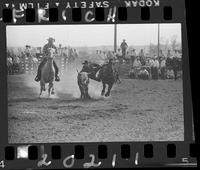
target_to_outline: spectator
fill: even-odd
[[[140,60],[142,65],[145,65],[145,57],[143,49],[141,49],[141,50],[138,56],[139,56]]]
[[[142,66],[142,65],[138,57],[137,57],[134,62],[133,65],[134,68],[137,68]]]
[[[159,59],[159,63],[161,63],[163,57],[164,59],[165,57],[162,50],[160,50],[159,56],[158,61]]]
[[[120,47],[122,51],[122,58],[125,59],[126,55],[126,51],[128,47],[127,42],[126,44],[125,40],[124,38],[122,43],[121,43]]]
[[[161,79],[164,79],[162,80],[166,79],[166,59],[163,57],[161,60],[160,66],[161,74]]]
[[[154,80],[158,80],[158,76],[159,64],[159,63],[158,59],[155,55],[153,68],[154,72],[153,70],[154,75],[153,78]]]
[[[133,64],[135,60],[137,53],[136,55],[135,49],[132,49],[130,55],[132,65]]]
[[[178,49],[175,49],[174,56],[176,58],[181,58],[181,56]]]

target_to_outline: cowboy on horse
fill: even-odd
[[[90,63],[86,60],[84,61],[82,70],[79,72],[86,72],[90,74],[88,75],[89,77],[90,78],[96,81],[101,82],[102,80],[102,74],[104,70],[105,72],[105,68],[110,68],[109,72],[113,72],[110,70],[114,70],[112,71],[117,72],[115,68],[113,66],[113,59],[111,59],[113,58],[109,59],[108,63],[102,65],[102,66],[98,64],[94,63]],[[118,76],[115,78],[120,81]],[[96,73],[99,72],[98,74]]]
[[[39,82],[41,78],[41,72],[42,68],[45,64],[47,61],[48,57],[50,54],[50,53],[49,49],[53,48],[57,53],[57,49],[56,47],[53,43],[55,42],[55,39],[51,37],[48,40],[47,38],[48,42],[45,46],[44,44],[43,51],[43,55],[44,57],[38,68],[37,75],[35,79],[35,81]],[[58,71],[59,72],[58,66],[57,66],[55,61],[53,61],[53,65],[55,70],[55,81],[60,81],[60,79],[58,75]]]
[[[90,76],[88,77],[99,82],[101,81],[101,78],[99,73],[97,77],[96,75],[97,73],[101,68],[101,66],[95,63],[89,63],[86,59],[83,64],[82,62],[83,66],[83,67],[81,71],[82,72],[91,73],[87,76]]]

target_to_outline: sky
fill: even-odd
[[[56,39],[55,43],[58,47],[58,44],[62,44],[62,46],[81,47],[86,46],[90,47],[97,46],[109,46],[114,44],[114,24],[92,24],[88,25],[43,25],[21,26],[7,26],[6,30],[7,40],[7,47],[23,47],[26,45],[30,45],[36,47],[42,46],[47,43],[47,38],[52,37]],[[117,24],[117,41],[118,45],[121,44],[122,40],[125,39],[129,46],[144,45],[148,45],[152,43],[156,44],[158,40],[158,24]],[[174,35],[177,36],[177,41],[181,43],[181,24],[160,24],[160,37],[170,41],[170,40]]]

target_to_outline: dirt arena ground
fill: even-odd
[[[39,99],[39,83],[33,81],[34,76],[30,75],[12,75],[8,77],[8,119],[9,143],[37,143],[60,142],[92,142],[131,141],[179,141],[184,140],[183,106],[182,87],[182,80],[160,80],[156,81],[123,79],[121,84],[116,84],[113,89],[109,98],[100,97],[101,88],[101,84],[91,81],[89,88],[89,92],[93,99],[85,101],[79,99],[79,90],[76,84],[76,75],[70,78],[61,77],[61,82],[55,83],[55,89],[56,95],[48,100],[46,91],[41,99]]]

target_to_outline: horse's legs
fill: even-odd
[[[86,91],[86,98],[89,99],[91,98],[88,92],[88,88],[87,86],[85,93]]]
[[[43,85],[41,81],[40,84],[40,92],[39,99],[42,94],[43,89]]]
[[[109,84],[108,86],[108,90],[106,94],[105,95],[107,98],[110,94],[110,92],[112,88],[113,84]]]
[[[53,83],[51,83],[53,82],[49,83],[48,93],[48,97],[50,97],[52,88],[53,87]]]
[[[103,82],[103,88],[101,93],[102,97],[105,93],[106,84]]]
[[[55,94],[54,91],[54,85],[52,83],[52,89],[51,94],[54,95]]]

